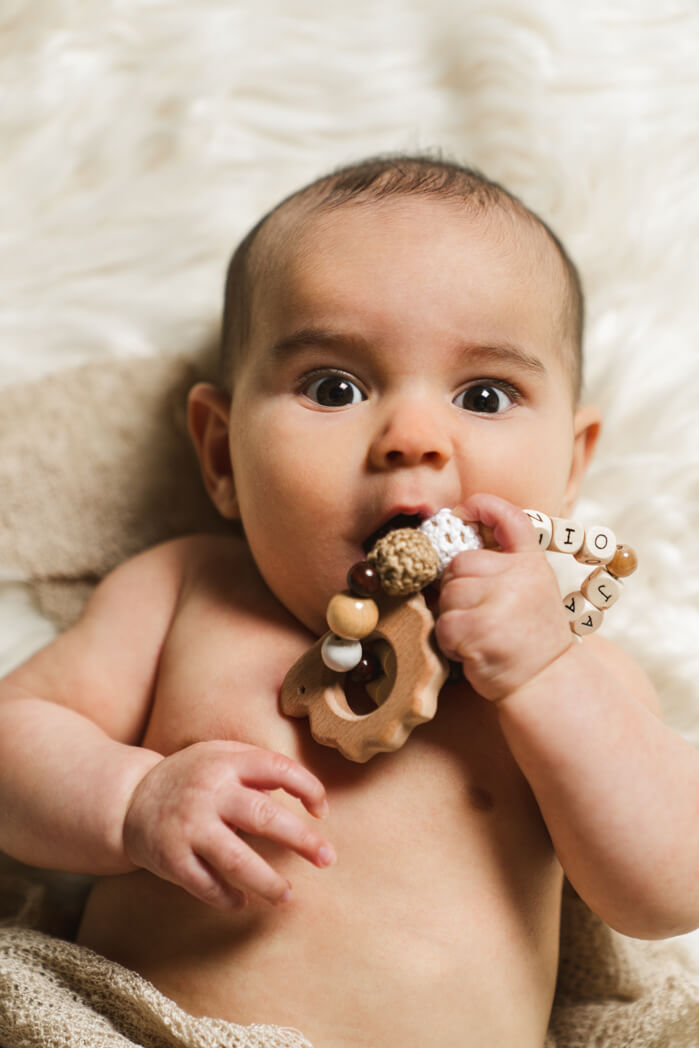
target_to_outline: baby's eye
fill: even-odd
[[[358,403],[367,398],[359,386],[347,376],[342,374],[325,374],[306,383],[303,388],[305,395],[322,407],[342,407]]]
[[[458,394],[453,403],[471,412],[486,414],[495,414],[505,411],[518,400],[516,390],[492,383],[480,382],[472,385]]]

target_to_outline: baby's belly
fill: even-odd
[[[338,780],[330,791],[331,816],[325,828],[339,855],[335,867],[319,871],[298,858],[261,845],[258,849],[294,884],[290,900],[276,907],[253,900],[244,911],[225,915],[206,906],[144,871],[100,881],[92,892],[80,935],[81,942],[141,973],[188,1011],[244,1023],[269,1023],[299,1028],[317,1048],[468,1048],[472,1046],[542,1048],[556,977],[561,874],[527,786],[513,769],[489,783],[485,770],[478,784],[465,782],[462,761],[431,748],[427,731],[420,742],[385,760],[390,773],[366,774],[366,788]]]

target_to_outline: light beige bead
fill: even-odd
[[[582,583],[581,589],[586,599],[599,609],[604,610],[613,606],[620,596],[623,588],[623,583],[608,572],[602,567],[593,571]]]
[[[543,550],[548,549],[552,538],[553,529],[552,520],[547,515],[535,510],[524,510],[534,526],[537,534],[539,547]]]
[[[601,626],[603,619],[603,612],[592,604],[583,598],[583,603],[581,607],[578,603],[578,612],[571,622],[571,628],[574,634],[583,637],[588,634],[593,633]]]
[[[576,554],[582,546],[585,534],[584,529],[579,523],[567,519],[552,517],[553,528],[552,537],[548,548],[553,551],[563,553]]]
[[[563,599],[563,607],[569,622],[572,623],[585,606],[585,599],[584,594],[580,591],[575,591],[567,594]]]
[[[586,529],[582,545],[579,551],[575,554],[576,560],[589,565],[605,564],[612,559],[616,551],[616,539],[614,534],[609,528],[601,526],[594,526]]]
[[[326,616],[329,629],[339,636],[348,639],[359,640],[371,634],[377,625],[379,616],[379,610],[376,602],[369,598],[361,598],[349,593],[338,593],[332,597],[328,605]]]

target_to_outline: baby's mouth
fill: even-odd
[[[399,513],[389,519],[372,533],[362,544],[365,554],[369,553],[378,540],[382,538],[390,532],[402,528],[412,528],[417,529],[425,518],[422,514],[409,514]]]

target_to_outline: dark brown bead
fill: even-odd
[[[364,685],[378,678],[382,671],[381,663],[377,657],[370,653],[365,653],[360,661],[357,665],[349,674],[351,681],[356,684]]]
[[[354,594],[361,597],[367,597],[372,596],[379,592],[381,588],[381,582],[377,570],[367,561],[362,561],[354,564],[350,569],[347,576],[347,584]]]

